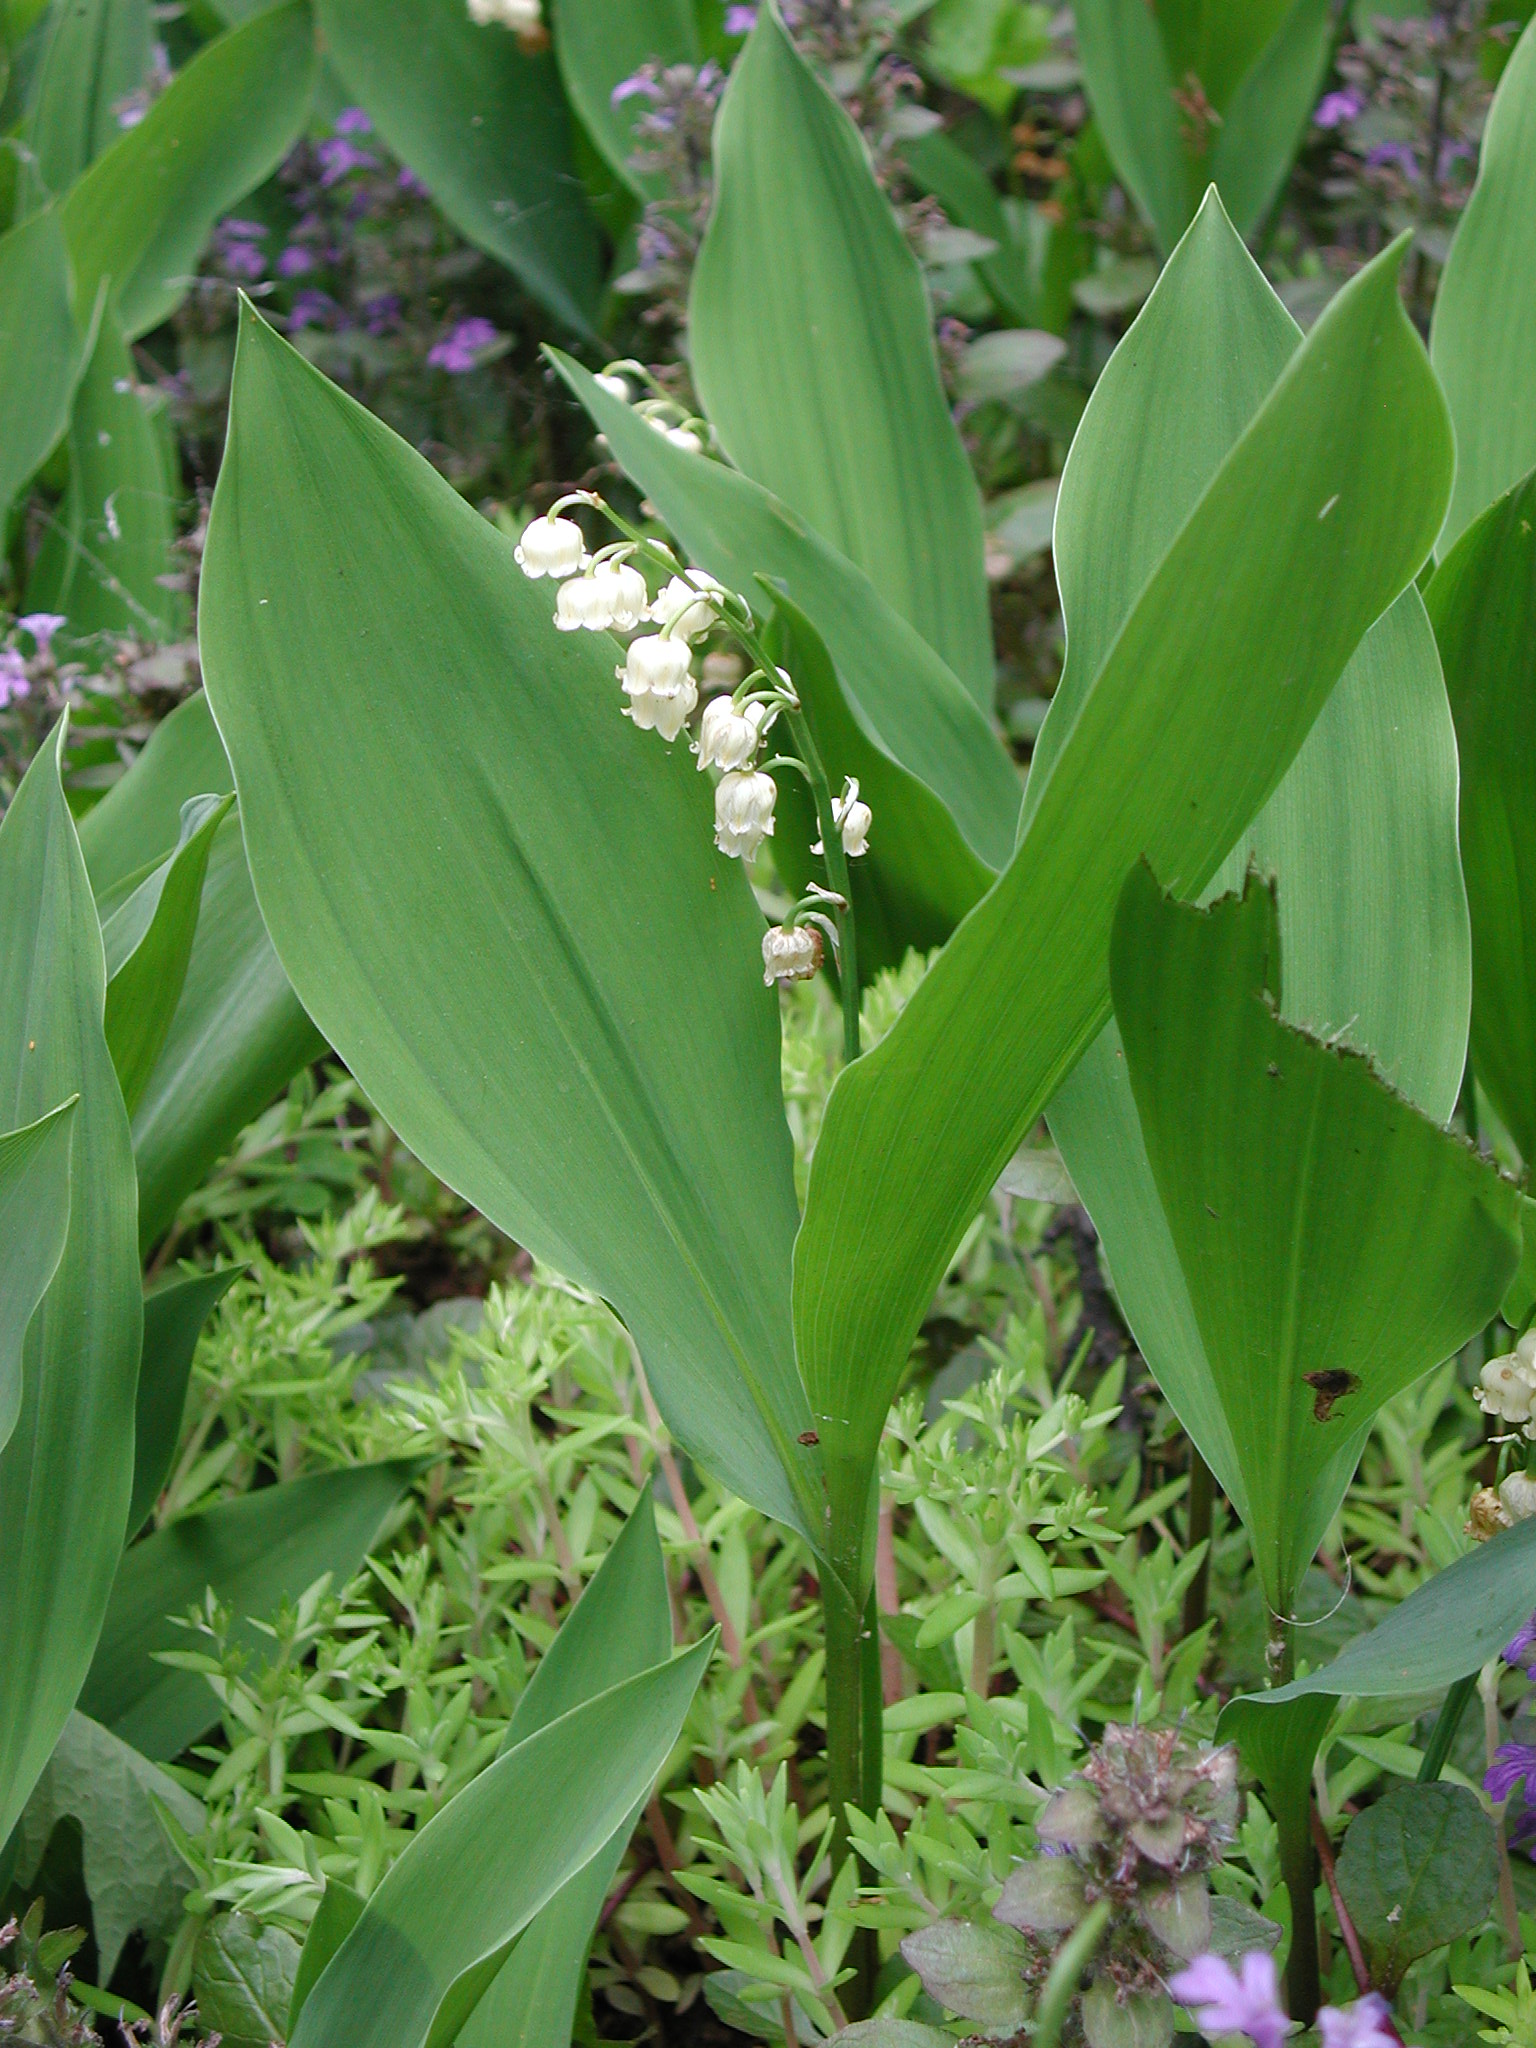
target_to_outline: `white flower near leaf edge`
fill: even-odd
[[[683,576],[673,577],[650,606],[648,615],[652,622],[665,626],[673,634],[692,639],[710,630],[720,615],[713,598],[724,594],[722,586],[702,571],[689,569]]]
[[[696,750],[700,770],[714,766],[726,771],[735,771],[748,766],[757,754],[766,707],[760,703],[752,703],[738,709],[728,698],[716,698],[707,704],[701,722]]]
[[[594,376],[593,382],[609,396],[624,404],[630,403],[632,394],[627,380],[618,374],[599,373]]]
[[[609,560],[598,564],[592,573],[608,597],[612,626],[619,631],[631,631],[646,619],[648,604],[648,591],[643,574],[626,562]]]
[[[653,636],[633,641],[624,664],[615,671],[630,702],[627,712],[639,730],[657,730],[670,745],[697,703],[697,688],[689,669],[689,648],[684,641]]]
[[[554,623],[558,630],[569,632],[584,630],[607,631],[614,623],[610,593],[595,575],[587,574],[563,583],[559,589]]]
[[[859,785],[856,778],[847,778],[841,796],[833,800],[832,808],[845,854],[850,858],[860,857],[868,852],[868,837],[872,822],[871,807],[859,798]],[[811,849],[813,854],[821,855],[825,852],[822,840],[818,837]]]
[[[1491,1359],[1482,1367],[1476,1398],[1485,1412],[1503,1421],[1523,1427],[1529,1435],[1533,1432],[1533,1418],[1536,1414],[1536,1331],[1521,1338],[1514,1352]]]
[[[514,552],[514,557],[526,576],[535,581],[546,576],[557,579],[570,577],[582,568],[586,559],[584,538],[579,526],[565,518],[542,516],[534,519],[525,527]]]
[[[814,926],[772,926],[764,933],[762,944],[765,985],[772,986],[776,983],[812,979],[819,969],[823,955],[821,936]]]
[[[500,25],[519,33],[526,33],[542,26],[541,0],[467,0],[467,11],[472,22],[478,26]]]
[[[715,794],[716,844],[723,853],[735,858],[749,857],[773,831],[777,788],[772,778],[763,771],[731,771],[722,777]]]

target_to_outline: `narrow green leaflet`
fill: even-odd
[[[795,50],[771,5],[763,6],[722,101],[715,141],[716,198],[689,295],[690,362],[701,401],[732,460],[868,574],[876,589],[940,654],[984,711],[991,711],[995,684],[979,493],[942,389],[922,275],[872,172],[859,132]]]
[[[101,282],[110,278],[126,336],[131,341],[168,318],[187,291],[204,243],[218,218],[273,171],[297,139],[307,116],[317,70],[314,26],[307,0],[284,0],[205,46],[150,108],[142,122],[120,135],[75,185],[61,208],[81,305],[90,305]]]
[[[631,408],[601,390],[579,365],[551,350],[556,366],[607,438],[622,467],[659,509],[690,559],[729,586],[751,596],[762,577],[781,585],[824,641],[835,663],[849,710],[868,739],[939,796],[971,850],[992,869],[1006,864],[1015,838],[1020,799],[1017,771],[978,705],[929,646],[876,592],[863,572],[808,529],[793,511],[735,470],[674,448]]]
[[[167,1525],[122,1554],[98,1647],[80,1695],[79,1707],[154,1761],[170,1761],[218,1720],[218,1700],[201,1674],[155,1662],[155,1652],[188,1650],[192,1642],[174,1620],[201,1603],[208,1587],[240,1618],[265,1620],[328,1572],[338,1590],[359,1567],[418,1466],[409,1459],[338,1469],[250,1493]],[[254,1650],[261,1638],[247,1630],[244,1637]]]
[[[1335,12],[1329,0],[1294,0],[1273,36],[1222,109],[1209,154],[1208,170],[1241,233],[1251,236],[1259,230],[1284,185],[1328,75],[1335,39]],[[1215,11],[1239,20],[1249,9],[1229,6]]]
[[[503,1754],[615,1684],[665,1663],[672,1649],[672,1623],[664,1565],[648,1488],[519,1699],[500,1748]],[[486,1992],[459,2038],[462,2048],[569,2048],[577,2002],[594,1929],[638,1814],[632,1811],[594,1857],[541,1909]]]
[[[73,1121],[69,1230],[55,1276],[31,1320],[23,1348],[20,1414],[0,1459],[0,1643],[0,1837],[8,1836],[67,1718],[92,1656],[122,1544],[132,1478],[134,1407],[142,1324],[133,1168],[128,1123],[103,1033],[104,978],[100,932],[83,861],[60,781],[63,724],[36,755],[0,827],[0,932],[29,934],[29,944],[0,947],[0,1125],[22,1128],[78,1095]]]
[[[524,578],[506,541],[419,457],[248,313],[240,344],[229,442],[212,516],[202,595],[202,647],[210,697],[236,772],[248,849],[267,927],[301,998],[404,1144],[516,1240],[607,1297],[633,1331],[670,1428],[734,1490],[782,1519],[816,1522],[814,1459],[795,1439],[810,1426],[788,1329],[789,1259],[796,1219],[790,1143],[780,1093],[777,1002],[761,981],[759,912],[739,866],[713,849],[711,791],[685,749],[670,750],[621,716],[613,642],[554,631],[551,586]]]
[[[4,518],[14,498],[65,433],[86,345],[73,316],[69,256],[57,210],[48,207],[0,237],[0,482],[0,519]]]
[[[181,1426],[193,1357],[205,1322],[241,1270],[238,1266],[211,1273],[197,1273],[171,1280],[145,1295],[143,1346],[137,1391],[134,1478],[127,1527],[130,1541],[147,1520],[171,1470]]]
[[[71,636],[83,637],[101,632],[132,633],[152,641],[173,638],[186,627],[186,599],[159,581],[172,573],[177,510],[170,466],[175,457],[159,416],[160,398],[144,391],[112,303],[100,310],[94,347],[78,387],[68,433],[69,483],[58,517],[47,531],[26,591],[28,607],[65,614]]]
[[[177,846],[183,808],[192,797],[206,793],[233,793],[233,778],[204,694],[189,698],[156,726],[127,773],[115,781],[79,825],[81,845],[98,905],[121,903],[124,893]]]
[[[614,1687],[545,1726],[502,1755],[414,1836],[369,1900],[360,1920],[315,1984],[290,2040],[295,2048],[447,2048],[522,1929],[600,1850],[647,1791],[670,1753],[715,1644],[713,1638]]]
[[[1156,14],[1143,0],[1076,0],[1074,14],[1078,51],[1093,112],[1114,167],[1165,252],[1173,249],[1189,223],[1195,200],[1180,134],[1176,84]]]
[[[70,1160],[76,1098],[71,1098],[28,1126],[0,1134],[0,1451],[11,1438],[21,1407],[24,1342],[31,1319],[57,1269],[66,1242],[70,1211]]]
[[[1536,479],[1535,472],[1481,513],[1443,560],[1426,593],[1454,716],[1461,768],[1461,850],[1470,904],[1473,960],[1472,1062],[1475,1075],[1527,1163],[1536,1158],[1536,823],[1529,798],[1536,772]]]
[[[46,190],[62,196],[92,161],[122,133],[119,115],[123,103],[143,84],[150,67],[154,38],[151,0],[54,0],[32,84],[23,133]]]
[[[1363,1056],[1299,1032],[1275,1014],[1283,979],[1275,896],[1262,881],[1206,910],[1171,902],[1143,864],[1125,882],[1110,950],[1114,1008],[1152,1172],[1189,1295],[1216,1397],[1226,1420],[1236,1477],[1259,1579],[1272,1612],[1292,1613],[1298,1584],[1342,1499],[1370,1421],[1387,1400],[1447,1358],[1493,1317],[1520,1255],[1519,1192],[1459,1137],[1444,1131],[1384,1085]]]
[[[635,169],[633,126],[648,102],[641,94],[614,101],[613,90],[651,61],[663,68],[675,64],[698,64],[701,50],[693,0],[553,0],[552,12],[556,58],[566,94],[583,125],[612,170],[641,198],[665,197],[664,181]]]
[[[232,795],[193,797],[184,808],[179,845],[104,922],[103,932],[108,978],[105,1019],[107,1038],[129,1113],[136,1108],[156,1064],[184,986],[198,922],[204,883],[215,834],[234,803]]]
[[[1197,502],[1106,654],[1040,787],[1010,867],[960,928],[884,1042],[838,1079],[816,1154],[795,1265],[796,1343],[826,1457],[847,1461],[849,1496],[858,1496],[908,1350],[954,1247],[995,1178],[1108,1013],[1108,933],[1124,875],[1144,851],[1179,891],[1199,891],[1284,774],[1365,630],[1406,584],[1430,547],[1449,490],[1452,450],[1443,401],[1395,290],[1401,244],[1360,274],[1328,308]]]
[[[1431,356],[1451,409],[1458,445],[1457,480],[1438,550],[1443,556],[1478,515],[1536,464],[1536,325],[1529,315],[1536,284],[1536,24],[1527,25],[1504,72],[1484,129],[1477,183],[1459,222],[1437,294],[1430,340]]]
[[[17,1879],[24,1887],[32,1882],[56,1825],[67,1816],[79,1822],[82,1837],[83,1870],[102,1982],[109,1981],[128,1935],[139,1930],[152,1939],[169,1940],[181,1924],[189,1872],[161,1823],[156,1807],[161,1804],[188,1834],[199,1833],[205,1821],[202,1803],[162,1770],[87,1715],[72,1712],[21,1818]]]
[[[536,298],[569,327],[584,335],[592,332],[601,285],[599,235],[574,166],[569,120],[552,54],[529,54],[503,25],[474,25],[461,0],[318,0],[318,15],[330,58],[352,96],[367,109],[391,150],[425,181],[442,212],[470,241],[509,267]]]

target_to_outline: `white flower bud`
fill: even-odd
[[[643,575],[626,561],[610,560],[598,564],[594,572],[607,597],[611,615],[608,623],[620,631],[630,631],[647,617],[648,591]]]
[[[1482,1368],[1476,1398],[1485,1412],[1511,1424],[1524,1425],[1531,1423],[1536,1401],[1536,1364],[1526,1363],[1517,1348],[1516,1352],[1491,1359]]]
[[[732,857],[749,857],[774,830],[773,814],[777,791],[772,778],[762,771],[733,771],[723,776],[715,792],[716,843],[721,851]]]
[[[593,378],[598,387],[608,395],[622,403],[629,404],[631,397],[630,386],[624,377],[614,374],[600,373]]]
[[[821,936],[816,927],[807,925],[787,927],[775,925],[765,931],[762,942],[765,985],[771,986],[775,983],[812,979],[819,969],[823,955]]]
[[[479,26],[500,25],[515,31],[525,33],[541,25],[541,0],[467,0],[467,11],[472,22]]]
[[[700,770],[714,765],[728,772],[749,766],[757,753],[766,706],[754,702],[738,709],[728,698],[721,697],[708,702],[702,717],[696,750]]]
[[[689,650],[685,642],[655,636],[632,642],[624,665],[615,671],[631,701],[627,713],[640,730],[657,730],[668,743],[674,740],[697,702],[697,688],[689,671]]]
[[[708,631],[717,621],[719,613],[711,598],[714,594],[723,594],[723,586],[702,571],[692,569],[682,576],[674,576],[651,605],[648,615],[653,622],[669,627],[673,633],[691,639]]]
[[[704,453],[704,445],[698,434],[691,429],[680,425],[674,425],[655,415],[650,415],[651,423],[673,446],[686,453],[698,455]]]
[[[558,594],[554,623],[559,630],[567,632],[580,630],[605,631],[614,623],[610,592],[605,581],[594,574],[586,574],[561,584]]]
[[[1499,1502],[1511,1525],[1536,1515],[1536,1479],[1522,1472],[1509,1474],[1498,1488]]]
[[[860,800],[858,780],[850,778],[846,783],[842,797],[834,801],[833,814],[840,831],[845,854],[850,857],[861,857],[868,849],[868,835],[872,821],[872,813],[868,804]]]
[[[585,546],[581,528],[565,518],[543,516],[534,519],[526,526],[514,551],[514,557],[528,578],[536,580],[545,576],[564,578],[574,574],[584,565]]]

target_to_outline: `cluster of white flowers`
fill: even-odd
[[[1514,1352],[1489,1360],[1482,1368],[1476,1398],[1485,1412],[1505,1422],[1518,1426],[1527,1438],[1536,1440],[1536,1331],[1531,1331],[1520,1339]]]
[[[500,25],[523,35],[542,27],[541,0],[467,0],[467,11],[472,22],[479,26]]]
[[[699,430],[703,423],[673,417],[683,410],[669,399],[652,399],[636,404],[635,395],[625,377],[613,370],[595,376],[594,381],[607,395],[626,405],[635,405],[640,416],[674,446],[686,453],[700,455],[705,452],[705,437]]]

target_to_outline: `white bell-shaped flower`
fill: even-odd
[[[625,378],[617,374],[601,373],[594,376],[594,381],[598,387],[608,395],[622,403],[628,404],[631,399],[630,386]]]
[[[467,0],[467,10],[471,21],[480,26],[500,25],[523,34],[539,27],[542,19],[541,0]]]
[[[870,805],[860,799],[858,780],[851,778],[846,781],[843,795],[833,803],[833,814],[839,829],[845,854],[850,858],[862,856],[868,849],[868,836],[872,820]]]
[[[582,575],[560,584],[554,623],[559,630],[569,632],[581,630],[602,631],[609,629],[614,623],[611,592],[606,581],[594,573]]]
[[[773,779],[762,770],[732,771],[723,776],[715,792],[716,843],[720,850],[731,857],[749,857],[774,830],[774,812],[777,790]]]
[[[585,543],[580,527],[572,521],[560,517],[540,516],[524,528],[513,555],[527,577],[535,580],[548,576],[559,579],[574,575],[583,565],[585,558]]]
[[[598,563],[593,573],[606,594],[610,615],[607,624],[616,630],[626,632],[632,630],[646,619],[649,597],[645,580],[641,572],[625,561],[609,560]]]
[[[653,414],[648,416],[652,426],[675,447],[685,453],[701,455],[704,451],[704,445],[699,435],[691,428],[668,422],[662,417]]]
[[[739,708],[727,697],[710,700],[703,713],[696,749],[699,769],[715,766],[727,771],[739,770],[749,765],[757,753],[766,707],[761,703],[750,703]]]
[[[666,626],[675,634],[691,639],[708,631],[717,621],[720,613],[711,598],[723,593],[723,586],[704,572],[694,569],[672,578],[651,605],[649,615],[653,622]]]
[[[1536,1481],[1523,1472],[1509,1474],[1498,1487],[1498,1500],[1510,1524],[1532,1518],[1536,1513]]]
[[[1476,1399],[1485,1412],[1505,1422],[1523,1426],[1530,1423],[1536,1410],[1536,1362],[1523,1356],[1518,1346],[1516,1352],[1491,1359],[1481,1369]]]
[[[786,927],[774,925],[768,928],[761,942],[765,984],[812,979],[821,965],[823,954],[821,935],[816,927],[808,925]]]
[[[635,640],[629,648],[625,663],[615,671],[630,702],[627,713],[640,730],[657,730],[668,743],[673,742],[697,702],[697,687],[689,670],[689,649],[683,641],[655,636]]]

